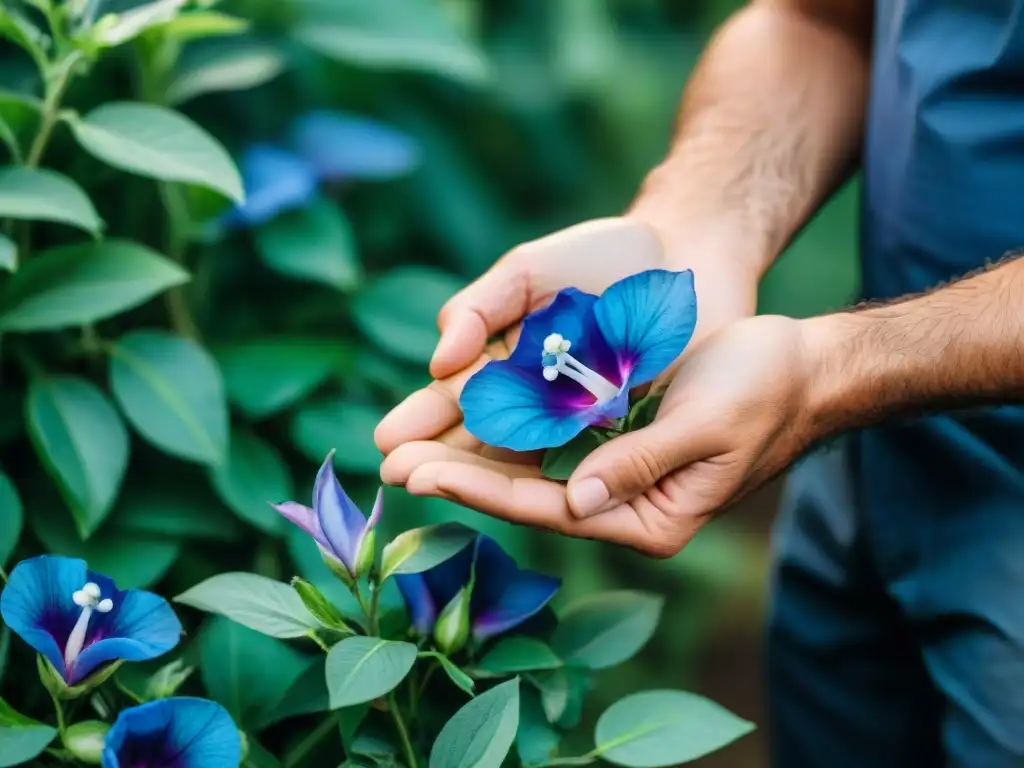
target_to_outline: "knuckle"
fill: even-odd
[[[639,444],[630,451],[623,466],[632,482],[636,487],[645,488],[654,485],[665,473],[665,464],[657,454],[645,445]]]

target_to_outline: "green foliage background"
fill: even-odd
[[[218,571],[250,570],[284,580],[297,571],[320,585],[331,583],[310,545],[266,507],[266,499],[306,498],[316,465],[333,446],[349,492],[366,502],[377,488],[373,426],[390,406],[425,382],[439,304],[512,245],[588,218],[616,214],[627,205],[644,174],[664,153],[680,91],[710,32],[738,3],[733,0],[375,0],[224,0],[216,9],[251,23],[243,33],[186,42],[168,80],[147,80],[137,65],[146,43],[130,43],[103,56],[89,74],[73,82],[64,105],[82,115],[110,101],[170,101],[237,156],[252,142],[278,140],[294,118],[313,108],[339,108],[380,119],[406,130],[422,147],[422,165],[405,180],[327,187],[322,204],[343,228],[315,227],[305,218],[273,240],[264,230],[208,239],[199,225],[228,204],[225,198],[196,186],[164,185],[112,166],[81,150],[70,119],[57,125],[42,162],[84,187],[105,224],[102,244],[61,223],[35,223],[18,273],[0,275],[0,366],[0,566],[43,550],[81,557],[125,586],[147,586],[173,596]],[[592,542],[573,542],[491,521],[442,501],[417,501],[389,489],[384,523],[387,535],[413,525],[456,519],[493,535],[514,555],[565,580],[563,599],[614,587],[649,589],[667,596],[663,628],[639,658],[607,675],[586,719],[628,691],[653,686],[697,689],[760,722],[754,663],[737,682],[717,675],[714,649],[755,656],[770,494],[752,501],[750,513],[714,524],[680,557],[657,563]],[[10,319],[28,289],[18,282],[45,250],[70,243],[111,254],[111,237],[140,243],[171,260],[164,272],[146,274],[163,295],[95,323],[35,332]],[[763,283],[761,310],[802,316],[843,304],[855,293],[855,186],[844,190],[800,237]],[[31,59],[13,45],[0,46],[0,116],[26,145],[38,128],[38,114],[23,102],[43,95]],[[260,670],[286,669],[295,661],[273,643],[231,636],[220,641],[243,644],[250,661],[247,679],[217,682],[272,696],[275,680]],[[69,307],[75,296],[59,290],[83,254],[73,252],[35,277],[52,288],[47,307]],[[756,744],[734,748],[710,759],[721,765],[756,765]],[[1,691],[18,690],[29,664],[8,663]],[[215,623],[185,648],[192,659],[203,656],[203,637],[231,632]],[[109,467],[124,452],[127,470],[111,480]],[[137,2],[105,0],[104,11],[123,11]],[[116,259],[102,280],[124,277]],[[192,275],[176,287],[175,263]],[[8,211],[0,176],[0,217]],[[4,231],[26,238],[21,223]],[[128,289],[113,283],[114,302]]]

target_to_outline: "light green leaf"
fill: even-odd
[[[228,15],[217,11],[207,10],[198,10],[182,13],[159,27],[158,31],[161,36],[172,38],[180,42],[186,42],[203,38],[241,34],[250,28],[249,20]]]
[[[414,363],[425,364],[429,362],[439,337],[437,329],[437,316],[445,302],[464,285],[460,279],[443,271],[423,266],[403,266],[391,270],[367,285],[355,298],[352,309],[355,322],[371,341],[386,352]]]
[[[253,573],[233,572],[219,574],[207,579],[174,598],[175,601],[204,611],[221,615],[247,627],[273,637],[282,638],[293,638],[305,636],[312,630],[320,628],[320,624],[305,607],[297,593],[288,585]]]
[[[553,650],[568,664],[594,669],[601,669],[616,665],[630,658],[639,651],[652,635],[658,624],[664,600],[659,596],[648,593],[624,590],[590,595],[571,604],[561,613],[558,626],[552,638]]]
[[[561,734],[548,722],[538,693],[530,688],[521,688],[520,717],[515,740],[519,760],[524,765],[544,764],[554,756],[561,740]]]
[[[21,765],[30,761],[42,753],[58,734],[56,729],[20,714],[2,699],[0,699],[0,768]]]
[[[383,550],[380,582],[382,582],[394,574],[407,574],[423,572],[447,560],[465,548],[477,535],[476,531],[457,523],[443,523],[409,530],[394,538]]]
[[[244,428],[236,427],[231,431],[227,460],[209,470],[211,483],[219,496],[241,519],[270,534],[281,534],[285,527],[285,519],[271,507],[268,502],[279,502],[291,499],[293,494],[292,480],[288,468],[280,454],[271,444]]]
[[[435,659],[440,665],[453,684],[471,696],[473,695],[475,687],[475,682],[469,675],[442,653],[434,651],[419,652],[421,657]]]
[[[182,114],[156,105],[130,102],[111,102],[102,105],[81,118],[69,118],[72,129],[82,147],[99,159],[123,170],[159,180],[198,184],[220,192],[237,203],[245,199],[241,178],[232,158],[217,140]]]
[[[755,725],[734,715],[714,702],[692,693],[668,690],[656,690],[632,694],[615,703],[600,716],[595,731],[596,750],[605,761],[631,768],[656,768],[686,763],[716,751],[754,730]]]
[[[563,669],[540,671],[531,674],[526,677],[537,689],[540,694],[541,702],[547,720],[552,723],[558,723],[565,714],[571,698],[571,685],[567,670]]]
[[[33,255],[9,281],[3,294],[0,331],[28,331],[53,330],[96,322],[136,307],[168,288],[186,282],[190,277],[181,267],[141,244],[121,240],[106,241],[61,247]]]
[[[332,647],[327,657],[326,680],[330,698],[331,709],[338,709],[370,701],[386,694],[399,685],[411,669],[416,660],[417,647],[410,643],[389,641],[378,638],[357,636],[344,639]]]
[[[462,707],[443,727],[431,751],[428,768],[499,768],[512,747],[518,725],[520,704],[519,697],[519,680],[517,678],[501,684],[475,698]]]
[[[358,285],[363,275],[351,227],[347,219],[336,204],[321,197],[303,209],[282,214],[265,225],[256,234],[256,244],[261,257],[267,266],[287,276],[322,283],[342,291],[350,291]]]
[[[544,642],[535,638],[524,636],[513,636],[499,641],[476,666],[475,670],[490,675],[505,675],[528,671],[554,669],[562,666],[562,662]]]
[[[327,379],[345,358],[353,354],[353,350],[342,340],[331,338],[299,337],[277,337],[259,339],[215,349],[214,354],[221,368],[229,399],[250,417],[262,419],[284,409],[306,396]]]
[[[219,616],[215,616],[206,622],[200,631],[198,641],[202,681],[210,697],[225,707],[240,727],[246,730],[256,731],[271,718],[273,712],[289,690],[315,660],[296,651],[282,641],[262,634]]]
[[[349,402],[339,398],[306,405],[296,413],[291,423],[290,433],[293,444],[310,460],[319,464],[332,449],[338,448],[334,458],[334,466],[344,471],[359,474],[377,474],[381,458],[373,438],[374,430],[386,413],[376,406],[357,402]]]
[[[232,40],[219,40],[183,57],[175,71],[166,91],[167,103],[178,104],[207,93],[250,89],[274,79],[285,69],[287,62],[283,52],[276,46],[266,41],[245,38]]]
[[[604,442],[594,429],[586,429],[574,438],[564,445],[546,450],[541,463],[541,471],[543,476],[554,480],[567,481],[578,465]]]
[[[582,718],[584,702],[587,696],[595,687],[594,679],[590,673],[582,669],[567,667],[561,670],[567,683],[567,696],[560,715],[554,721],[561,730],[570,730],[578,726]]]
[[[191,341],[163,331],[140,330],[127,333],[111,348],[110,377],[113,393],[129,420],[142,436],[157,447],[174,456],[204,464],[217,464],[225,459],[228,437],[228,416],[221,378],[216,363],[206,350]]]
[[[72,180],[56,172],[45,169],[35,169],[19,166],[0,168],[0,217],[39,221],[48,221],[72,225],[96,235],[102,230],[103,224],[87,194]]]
[[[478,83],[487,79],[488,71],[482,51],[463,38],[435,3],[425,3],[414,0],[392,0],[386,3],[367,3],[362,0],[291,0],[299,11],[299,21],[291,32],[300,42],[329,57],[372,69],[411,70],[444,76],[470,83]]]
[[[94,28],[93,38],[98,44],[109,47],[117,46],[135,38],[149,28],[164,24],[175,18],[187,0],[156,0],[150,3],[139,6],[120,14],[109,14],[99,19]]]
[[[16,272],[18,265],[18,257],[16,244],[8,237],[4,235],[0,235],[0,269],[10,272]]]
[[[23,506],[16,488],[8,475],[0,470],[0,568],[4,567],[14,551],[19,541],[23,526]]]
[[[106,395],[88,380],[71,376],[32,379],[25,402],[25,417],[29,435],[35,451],[54,479],[74,518],[81,538],[88,538],[105,519],[113,507],[128,465],[129,453],[128,433],[122,420]]]

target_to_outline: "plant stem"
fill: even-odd
[[[379,628],[378,613],[381,590],[379,586],[371,583],[371,595],[368,618],[370,634],[375,635],[379,635]]]
[[[310,639],[326,653],[330,651],[330,648],[324,642],[317,634],[315,630],[312,630],[306,634]]]
[[[189,213],[186,202],[182,196],[180,188],[172,184],[165,182],[159,185],[160,194],[168,217],[168,225],[166,255],[179,264],[183,263],[188,243]],[[188,304],[187,296],[183,286],[179,285],[167,291],[165,300],[172,327],[178,334],[200,342],[200,334]]]
[[[66,728],[64,716],[63,707],[61,703],[55,695],[50,691],[50,697],[54,705],[57,720],[58,730],[62,737],[65,732]]]
[[[300,763],[315,746],[335,728],[340,718],[340,710],[330,714],[294,748],[287,755],[282,762],[283,768],[292,768]]]
[[[408,768],[417,768],[417,762],[416,757],[405,722],[399,709],[394,691],[392,691],[388,696],[389,709],[391,713],[398,731],[404,754]]]

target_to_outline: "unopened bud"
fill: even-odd
[[[62,739],[64,746],[74,757],[83,762],[92,765],[97,765],[101,763],[104,744],[109,725],[100,721],[90,720],[73,724],[67,728],[63,735]]]
[[[469,638],[470,632],[470,591],[469,587],[463,587],[442,611],[435,624],[434,631],[434,639],[439,649],[448,656],[464,647]]]

